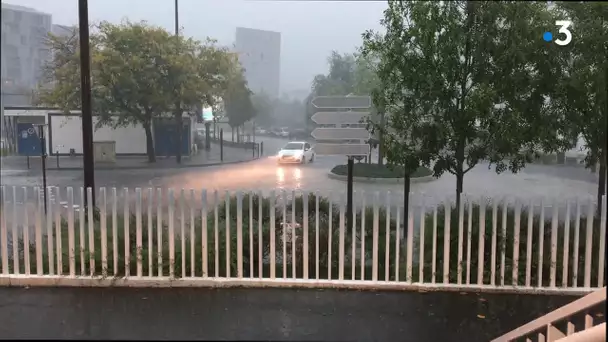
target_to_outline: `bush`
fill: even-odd
[[[496,236],[495,283],[501,285],[501,256],[504,251],[505,258],[504,285],[513,285],[513,268],[517,266],[517,285],[525,285],[526,281],[528,222],[529,213],[522,208],[521,212],[518,251],[518,257],[514,262],[515,230],[515,210],[509,207],[506,212],[506,235],[502,229],[503,209],[502,205],[497,205]],[[475,285],[478,280],[480,221],[480,205],[472,204],[473,213],[471,217],[471,246],[470,283]],[[485,226],[483,238],[484,252],[483,283],[491,284],[491,272],[493,217],[492,202],[488,201],[485,205]],[[451,207],[450,223],[449,264],[449,281],[456,284],[458,272],[458,210]],[[531,232],[532,236],[530,282],[531,286],[538,286],[539,259],[538,254],[540,242],[540,216],[538,212],[533,215]],[[543,258],[542,262],[543,286],[549,286],[551,267],[552,230],[550,213],[545,212],[543,243]],[[436,282],[443,282],[444,244],[445,230],[444,214],[445,210],[442,206],[437,213],[437,229]],[[430,281],[432,274],[432,256],[428,251],[432,251],[433,217],[430,213],[425,220],[425,255],[424,262],[425,268],[424,281]],[[562,285],[565,222],[558,222],[557,231],[555,277],[557,287]],[[582,286],[585,260],[585,240],[587,217],[581,217],[578,250],[578,286]],[[463,217],[462,282],[466,283],[467,242],[468,218],[469,203],[465,203]],[[574,234],[575,221],[571,219],[569,234],[568,284],[572,285],[574,245]],[[597,261],[591,263],[591,285],[597,284],[598,268]],[[592,245],[592,260],[597,260],[600,239],[594,238]],[[594,218],[593,229],[593,237],[599,237],[599,218]],[[414,281],[418,281],[418,272],[414,272]],[[415,259],[420,259],[415,254]]]
[[[383,178],[403,178],[404,174],[404,169],[399,166],[391,166],[375,164],[359,163],[355,163],[353,169],[353,176],[356,177]],[[423,177],[432,175],[432,171],[425,167],[420,167],[410,176],[413,178]],[[344,164],[335,166],[331,171],[334,174],[343,176],[347,176],[348,165]]]
[[[213,208],[204,216],[194,217],[194,238],[188,220],[184,223],[184,235],[181,237],[181,223],[176,219],[174,223],[174,259],[170,260],[169,245],[169,230],[166,221],[161,224],[162,247],[158,249],[158,222],[154,219],[148,224],[146,214],[141,219],[141,234],[142,248],[138,250],[136,243],[136,217],[128,217],[129,232],[127,245],[124,218],[118,217],[115,235],[111,226],[111,216],[107,216],[107,269],[102,266],[100,223],[98,215],[94,219],[94,253],[89,247],[89,230],[85,223],[83,238],[85,245],[81,250],[79,220],[74,221],[74,264],[77,275],[83,267],[89,275],[89,255],[95,259],[95,274],[107,276],[124,276],[127,268],[130,275],[137,275],[137,260],[141,259],[144,275],[158,275],[159,266],[167,277],[173,264],[176,276],[203,276],[203,234],[206,226],[208,271],[209,276],[236,276],[239,269],[237,262],[238,233],[237,228],[237,198],[233,196],[217,206],[217,217]],[[330,270],[332,279],[338,279],[341,216],[338,205],[310,192],[286,200],[285,208],[281,199],[276,199],[274,204],[268,197],[246,194],[242,197],[241,233],[243,277],[260,277],[260,255],[262,276],[270,277],[271,233],[274,229],[276,277],[293,277],[295,260],[295,277],[303,277],[304,255],[304,239],[308,239],[308,278],[327,279]],[[406,280],[406,263],[407,249],[406,231],[401,229],[402,221],[398,224],[393,206],[390,214],[383,208],[378,208],[377,271],[379,280]],[[355,232],[347,228],[344,216],[344,279],[361,279],[361,221],[365,222],[363,279],[372,280],[374,208],[355,208]],[[505,254],[505,285],[512,284],[514,234],[512,228],[502,232],[502,205],[497,210],[495,283],[500,284],[501,251]],[[449,279],[451,283],[457,283],[458,261],[458,211],[452,207],[450,220],[449,267]],[[491,275],[493,207],[488,202],[485,206],[484,265],[484,283],[489,285]],[[471,225],[471,256],[470,283],[477,283],[477,278],[480,206],[474,203]],[[444,207],[437,209],[436,232],[436,259],[435,282],[443,282],[444,226]],[[424,282],[430,282],[432,277],[433,213],[427,212],[425,218],[424,245]],[[517,261],[519,285],[525,285],[527,252],[528,212],[521,211],[519,257]],[[547,287],[551,270],[551,233],[550,214],[546,213],[543,249],[543,285]],[[538,280],[539,215],[533,217],[531,277],[531,286],[537,286]],[[60,234],[62,257],[61,269],[63,274],[69,274],[69,231],[67,222],[62,220]],[[586,219],[582,218],[580,225],[578,272],[580,287],[584,275]],[[465,203],[462,242],[462,282],[466,283],[468,203]],[[419,281],[418,265],[420,237],[417,224],[413,240],[412,281]],[[556,284],[561,286],[564,234],[558,234],[557,251]],[[42,240],[43,274],[49,274],[48,237],[45,233]],[[593,227],[592,259],[599,254],[599,226],[596,218]],[[570,222],[570,241],[569,284],[573,273],[574,222]],[[30,271],[37,274],[35,244],[31,243],[29,248]],[[20,272],[24,272],[24,242],[20,239],[19,249],[21,264]],[[514,227],[515,213],[510,208],[507,212],[507,227]],[[597,283],[597,261],[592,266],[592,285]],[[116,238],[118,268],[114,270],[114,234]],[[388,265],[386,258],[386,241],[387,230],[390,239]],[[401,238],[399,245],[399,258],[396,258],[395,242],[398,234]],[[304,235],[305,207],[307,207],[308,235]],[[53,222],[52,235],[55,250],[58,235]],[[294,217],[300,228],[294,230],[289,227]],[[125,246],[129,246],[129,259],[125,260]],[[319,261],[317,270],[317,230],[318,234]],[[563,223],[559,223],[557,232],[564,232]],[[355,241],[355,254],[353,259],[352,242]],[[274,205],[274,222],[270,214]],[[56,255],[53,268],[58,268]],[[84,257],[84,265],[81,265],[81,252]],[[261,249],[259,242],[260,232],[262,236]],[[283,233],[287,239],[283,247]],[[230,259],[227,265],[227,251]]]

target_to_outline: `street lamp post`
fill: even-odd
[[[47,190],[46,167],[46,145],[44,132],[46,124],[33,125],[35,129],[40,141],[40,150],[43,181],[44,206],[45,214],[47,213],[47,205],[48,201],[47,194]]]

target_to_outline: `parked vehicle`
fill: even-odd
[[[311,137],[307,130],[303,129],[297,129],[290,132],[290,138],[293,139],[301,140],[305,140]]]
[[[290,135],[290,133],[288,127],[283,127],[279,130],[278,135],[281,137],[289,137]]]

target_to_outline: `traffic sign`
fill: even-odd
[[[367,156],[369,153],[369,144],[339,144],[321,143],[317,143],[314,147],[315,154],[322,155],[335,155],[358,156]]]
[[[328,109],[332,108],[339,109],[347,108],[356,109],[365,109],[370,108],[372,104],[370,96],[316,96],[312,101],[312,105],[317,108],[324,108]]]
[[[316,123],[324,125],[333,124],[355,124],[362,123],[364,119],[371,114],[368,112],[357,112],[349,111],[347,112],[317,112],[311,116],[311,120]]]
[[[318,140],[362,140],[369,139],[369,132],[364,128],[315,128],[311,134],[312,137]]]

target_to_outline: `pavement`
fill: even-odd
[[[200,150],[195,154],[190,156],[182,156],[182,164],[176,164],[174,156],[166,157],[157,157],[156,163],[149,163],[146,156],[117,156],[116,163],[95,163],[95,170],[138,169],[172,169],[218,165],[245,161],[249,161],[257,157],[257,151],[255,157],[251,149],[246,149],[238,147],[223,146],[223,159],[221,154],[219,144],[212,143],[210,151]],[[37,172],[41,172],[41,164],[40,157],[29,157],[29,167],[27,157],[21,156],[7,156],[2,158],[1,163],[2,169],[16,171],[16,170]],[[83,169],[83,160],[82,156],[76,156],[72,157],[68,156],[48,156],[46,162],[46,168],[50,171],[71,171]]]
[[[0,339],[87,339],[192,340],[375,341],[488,341],[576,299],[568,296],[516,295],[489,295],[428,292],[371,292],[324,290],[269,289],[208,289],[204,288],[142,289],[118,288],[0,288]]]

